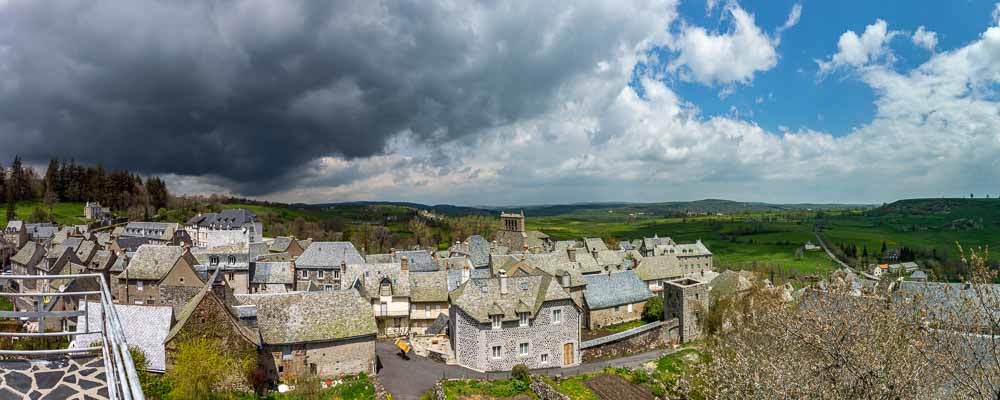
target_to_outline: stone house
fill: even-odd
[[[647,284],[648,289],[654,293],[662,296],[663,287],[665,282],[682,277],[684,275],[680,261],[674,254],[666,254],[666,255],[642,257],[639,261],[635,271],[639,278]]]
[[[145,222],[129,222],[120,232],[120,237],[135,237],[147,239],[151,243],[165,245],[176,245],[186,244],[190,245],[191,240],[188,234],[179,224],[175,223]]]
[[[178,314],[184,306],[205,284],[194,269],[198,262],[187,247],[156,245],[142,245],[131,259],[123,272],[118,275],[120,293],[117,301],[123,304],[151,304],[172,306]]]
[[[219,268],[222,272],[222,277],[237,294],[249,294],[249,264],[253,259],[248,244],[242,243],[233,244],[206,248],[195,247],[191,249],[191,253],[200,265],[213,271]]]
[[[574,366],[580,364],[580,339],[581,311],[574,303],[568,293],[551,277],[540,275],[508,278],[505,273],[496,278],[470,279],[450,294],[451,304],[449,320],[450,343],[458,363],[468,368],[480,371],[509,371],[517,364],[524,364],[531,369]]]
[[[449,311],[448,294],[448,271],[442,270],[433,272],[413,272],[409,273],[410,283],[410,311],[409,315],[410,327],[410,332],[417,335],[423,335],[440,315],[448,315]]]
[[[263,233],[263,227],[257,216],[250,210],[239,208],[235,209],[225,209],[218,213],[200,214],[192,218],[184,226],[190,235],[194,245],[200,247],[214,247],[241,243],[246,244],[262,241]]]
[[[122,236],[111,239],[108,245],[108,249],[114,252],[120,256],[129,253],[133,253],[138,250],[139,247],[146,244],[157,244],[156,240],[142,237],[136,237]]]
[[[258,261],[250,263],[249,270],[250,276],[249,293],[287,293],[295,290],[295,267],[293,262],[262,262]]]
[[[29,241],[27,230],[23,221],[15,221],[8,221],[3,233],[3,237],[6,242],[14,246],[14,253]]]
[[[388,263],[400,263],[403,258],[408,259],[408,269],[412,272],[431,272],[440,270],[441,266],[431,253],[425,250],[398,251],[393,249],[390,253],[384,254],[370,254],[365,256],[366,262],[375,264]]]
[[[357,290],[362,296],[370,301],[372,313],[374,314],[380,337],[394,337],[408,334],[410,326],[410,301],[411,289],[410,272],[408,266],[408,259],[404,256],[399,263],[355,264],[346,266],[344,277],[349,286],[344,290]]]
[[[287,253],[292,257],[298,257],[306,250],[302,246],[299,241],[291,237],[283,237],[279,236],[273,240],[269,247],[268,251],[271,253]]]
[[[491,248],[490,244],[486,239],[479,235],[472,235],[463,242],[456,242],[449,250],[451,257],[460,256],[468,258],[474,268],[483,268],[489,266],[489,261]]]
[[[342,273],[348,264],[366,264],[365,260],[355,248],[351,242],[313,242],[296,260],[295,268],[297,274],[296,290],[302,291],[307,289],[311,283],[326,290],[335,290],[341,288],[342,280]]]
[[[76,257],[80,264],[85,265],[89,265],[91,261],[97,252],[100,248],[96,242],[91,240],[82,240],[75,248]]]
[[[27,242],[11,259],[12,273],[16,275],[29,275],[36,274],[36,267],[42,260],[46,253],[45,249],[40,245],[34,242]],[[25,285],[30,285],[32,281],[29,280],[24,282]]]
[[[589,275],[583,277],[586,282],[585,296],[586,306],[584,320],[588,329],[595,330],[603,327],[635,321],[640,319],[645,306],[645,301],[654,296],[647,286],[634,271],[625,271],[607,274]]]
[[[373,373],[375,365],[375,344],[377,329],[370,302],[354,290],[242,295],[235,296],[240,304],[256,306],[256,323],[262,339],[265,369],[271,379],[283,382],[294,382],[301,377],[312,376],[323,378],[333,378],[361,373]]]
[[[110,208],[106,207],[102,207],[99,202],[86,202],[84,209],[84,216],[86,220],[99,221],[106,219],[111,217],[111,212]]]
[[[657,246],[669,246],[676,245],[676,243],[673,239],[666,237],[661,238],[656,235],[651,238],[643,238],[638,250],[642,256],[646,257],[658,255],[656,251]]]
[[[699,277],[704,276],[704,272],[713,271],[713,255],[701,241],[697,240],[694,244],[682,244],[660,245],[656,248],[655,255],[674,255],[677,257],[682,270],[685,276],[694,277]]]
[[[51,240],[60,229],[57,225],[50,223],[30,223],[24,225],[26,232],[27,230],[28,240],[41,244],[45,243]]]
[[[682,278],[666,282],[664,289],[664,305],[665,321],[677,317],[679,324],[679,336],[682,343],[689,342],[701,338],[702,334],[701,322],[708,310],[709,298],[708,284],[691,278]]]
[[[165,352],[165,364],[167,370],[171,369],[180,344],[190,339],[201,338],[219,341],[221,353],[236,357],[252,357],[255,361],[259,361],[260,335],[253,326],[249,326],[241,320],[238,312],[234,307],[235,299],[229,296],[233,303],[226,302],[228,287],[213,287],[214,275],[183,308],[177,315],[176,322],[163,340]],[[223,388],[248,391],[252,389],[244,371],[232,371],[224,380]]]

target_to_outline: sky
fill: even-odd
[[[313,203],[376,200],[473,205],[515,205],[613,201],[650,202],[716,198],[783,203],[878,203],[917,197],[1000,196],[1000,4],[986,1],[809,1],[639,0],[515,2],[493,1],[317,1],[223,0],[208,1],[0,0],[0,162],[7,164],[16,155],[41,168],[53,157],[164,177],[173,193],[235,195],[276,201]]]

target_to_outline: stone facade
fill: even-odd
[[[665,284],[663,293],[664,297],[665,321],[676,317],[679,322],[679,335],[682,343],[699,339],[701,335],[701,320],[707,311],[706,306],[709,300],[708,284],[689,278],[683,278],[670,281]]]
[[[612,325],[632,322],[640,319],[645,305],[645,301],[631,304],[631,310],[628,304],[597,310],[589,310],[587,314],[587,328],[593,330]]]
[[[517,321],[503,322],[500,329],[493,329],[489,323],[481,324],[457,307],[451,307],[451,317],[452,346],[459,364],[478,371],[509,371],[517,364],[523,364],[532,369],[573,366],[580,364],[579,345],[581,314],[571,300],[558,300],[544,303],[527,327],[521,327]],[[562,322],[552,323],[552,309],[562,309]],[[528,351],[526,355],[518,355],[521,343],[528,343]],[[494,357],[492,351],[495,346],[500,346],[500,357]],[[570,350],[570,355],[564,355],[564,350]]]
[[[361,373],[372,373],[375,359],[375,335],[351,339],[309,343],[299,343],[287,345],[269,345],[265,347],[265,352],[270,354],[271,365],[268,371],[273,381],[277,379],[283,382],[293,382],[299,378],[310,375],[322,378],[332,378]]]
[[[160,285],[158,288],[159,296],[159,301],[155,304],[162,305],[172,306],[175,314],[176,315],[183,309],[187,302],[199,292],[200,288],[195,286],[186,286]],[[155,303],[145,303],[148,304],[153,304]]]
[[[410,332],[417,335],[423,335],[428,327],[430,327],[440,314],[449,315],[449,306],[447,302],[429,302],[411,303],[411,309],[409,317],[410,328]]]
[[[319,269],[297,267],[295,272],[296,276],[295,290],[300,291],[308,290],[311,281],[316,286],[323,288],[329,288],[329,290],[337,290],[341,289],[342,278],[342,270],[339,268],[325,268]]]

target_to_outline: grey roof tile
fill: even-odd
[[[364,264],[365,261],[355,248],[351,242],[313,242],[296,261],[297,268],[329,268],[340,267],[343,262],[347,264]]]
[[[173,308],[169,306],[129,305],[115,304],[114,306],[122,324],[122,329],[127,342],[140,348],[145,355],[149,363],[149,369],[156,372],[165,372],[165,354],[164,341],[171,327],[172,312]],[[85,324],[82,317],[76,327],[77,332],[85,332],[85,327],[89,325],[90,331],[101,332],[102,328],[101,307],[99,303],[90,302],[85,306],[82,302],[78,310],[86,310],[88,317]],[[89,344],[101,340],[100,332],[83,335],[78,335],[72,345],[76,347],[89,347]]]
[[[585,299],[590,309],[601,309],[644,301],[654,296],[645,284],[632,270],[607,274],[588,275],[583,278],[587,281],[587,286],[584,292]]]
[[[371,336],[373,341],[377,331],[371,303],[354,290],[306,292],[272,294],[237,295],[236,299],[243,305],[255,305],[257,309],[257,324],[264,342],[271,345],[331,341],[358,337]]]

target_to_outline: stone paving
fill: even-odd
[[[0,399],[18,399],[47,400],[54,399],[99,400],[108,398],[106,374],[102,358],[94,355],[76,355],[72,356],[57,356],[41,359],[23,360],[0,360]]]

